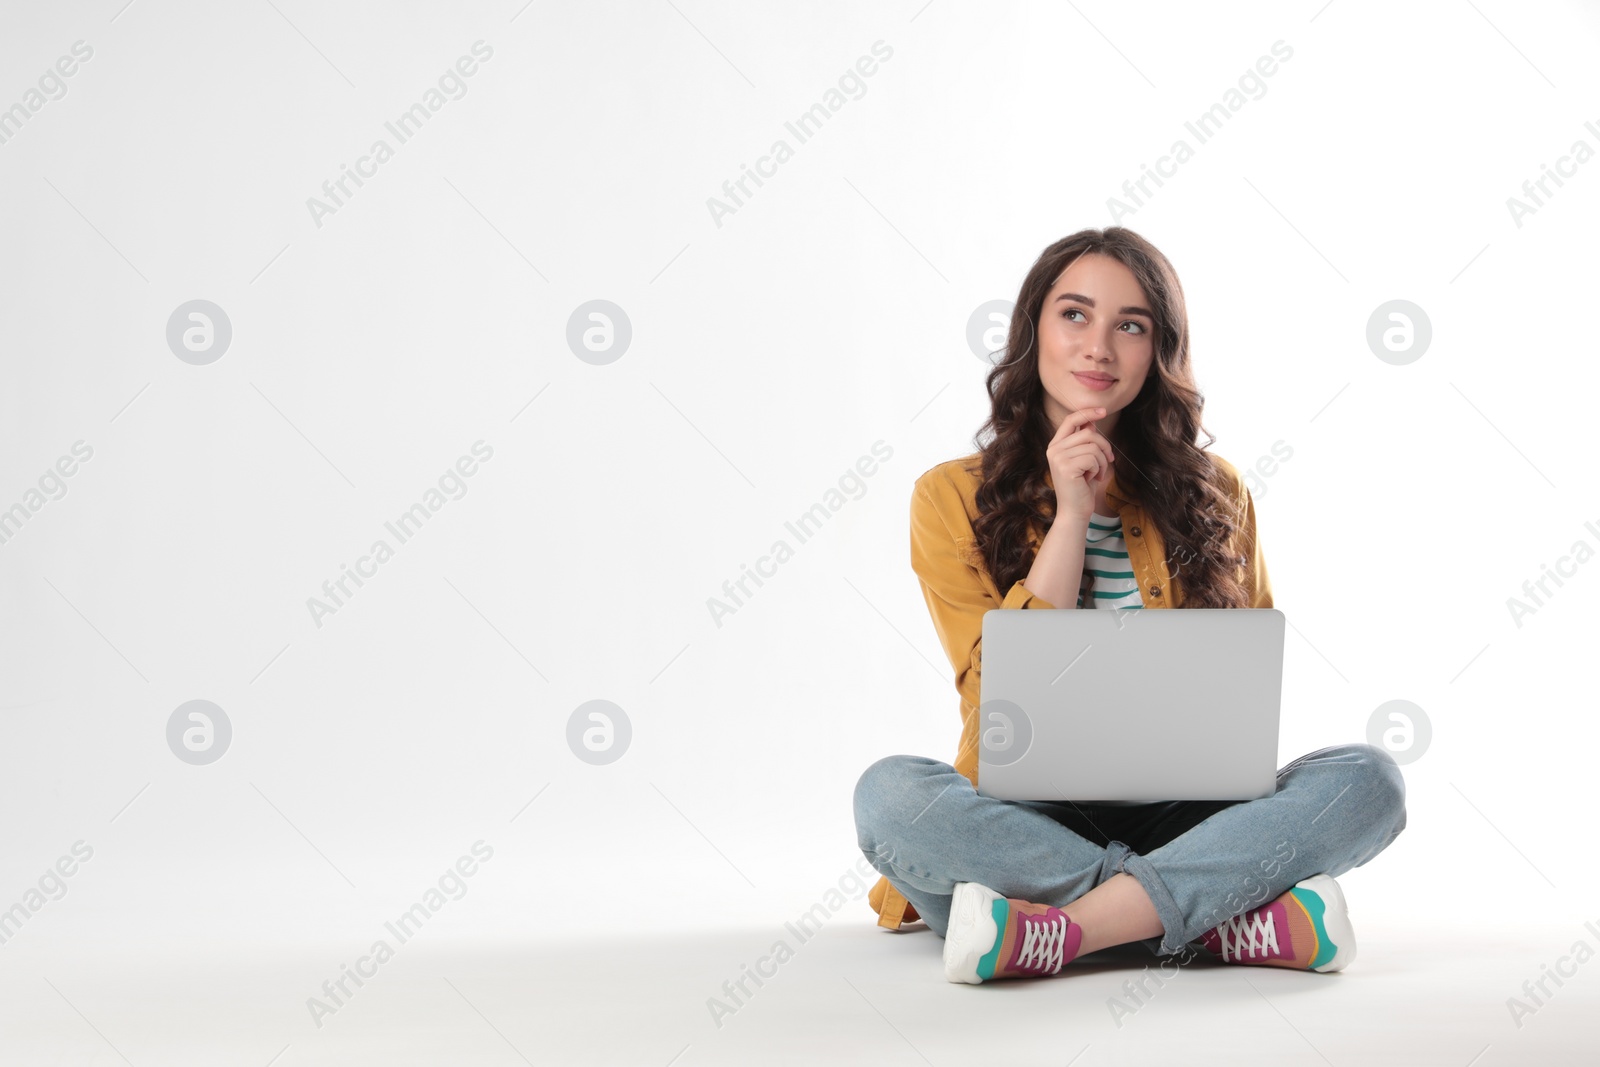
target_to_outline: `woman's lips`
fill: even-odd
[[[1073,372],[1073,377],[1090,389],[1097,391],[1103,391],[1115,384],[1116,379],[1100,379]]]

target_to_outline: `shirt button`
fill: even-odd
[[[1162,596],[1162,591],[1160,586],[1156,584],[1152,584],[1149,591],[1151,596],[1158,598]]]
[[[1137,537],[1141,535],[1141,529],[1137,524],[1130,527],[1129,531],[1132,536]]]

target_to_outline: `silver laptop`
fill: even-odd
[[[1276,608],[993,610],[984,613],[980,681],[978,794],[1009,800],[1151,802],[1173,800],[1252,800],[1275,792],[1285,624],[1284,614]]]

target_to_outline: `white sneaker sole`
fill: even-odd
[[[1332,960],[1313,970],[1324,973],[1342,970],[1353,962],[1356,956],[1356,942],[1342,890],[1333,877],[1325,874],[1318,874],[1297,883],[1295,888],[1301,888],[1314,892],[1322,899],[1324,906],[1323,926],[1337,950]]]
[[[955,885],[943,950],[945,976],[951,983],[981,984],[983,980],[978,974],[978,963],[993,947],[999,932],[992,915],[992,903],[1000,895],[978,883],[962,882]]]

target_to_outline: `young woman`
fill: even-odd
[[[853,796],[860,848],[883,876],[868,898],[889,929],[920,917],[944,939],[945,976],[953,983],[1056,974],[1076,957],[1137,939],[1158,955],[1205,953],[1226,962],[1334,972],[1351,963],[1356,945],[1336,875],[1367,863],[1406,827],[1404,779],[1391,755],[1370,744],[1347,744],[1318,749],[1279,770],[1274,796],[1246,802],[1074,803],[1004,801],[976,794],[982,615],[989,610],[1273,606],[1250,493],[1232,464],[1197,445],[1203,402],[1190,366],[1186,306],[1173,266],[1152,244],[1123,227],[1074,233],[1045,249],[1022,283],[1004,356],[987,377],[993,411],[979,434],[993,436],[979,453],[933,467],[915,482],[911,510],[912,561],[961,696],[962,735],[955,764],[905,754],[881,758],[863,772]]]

